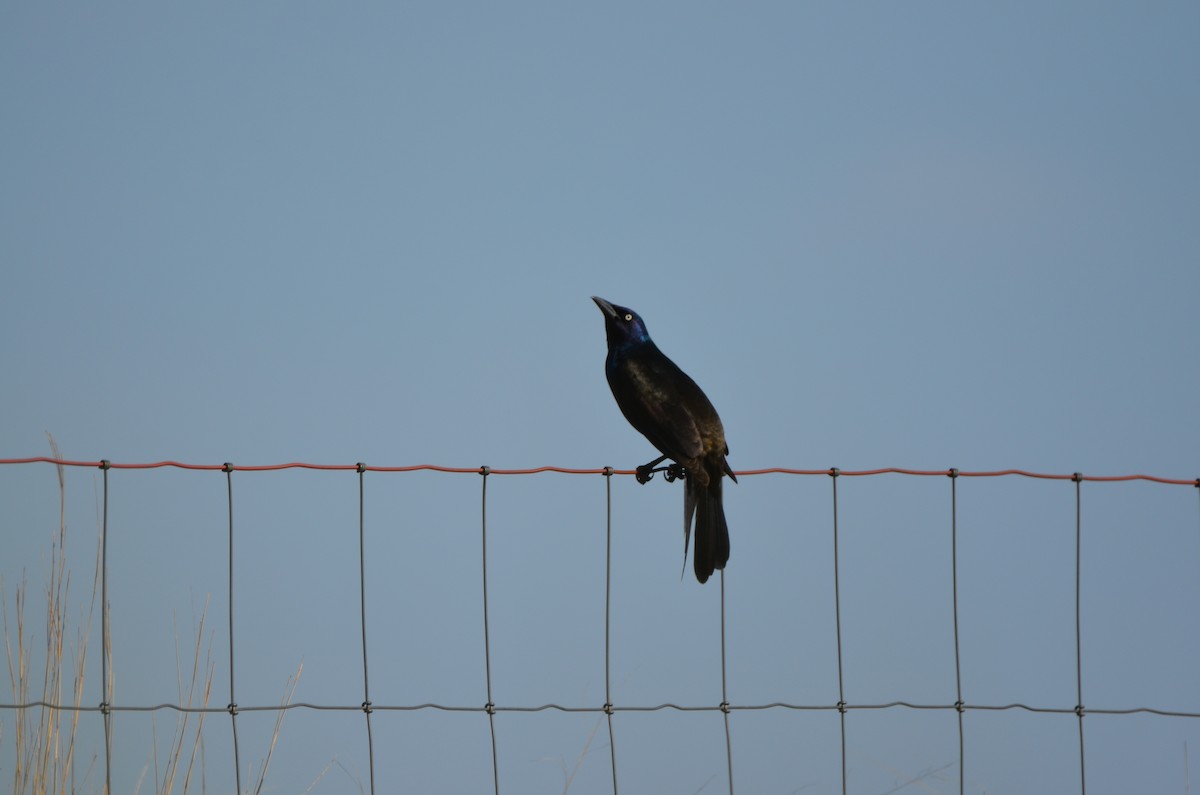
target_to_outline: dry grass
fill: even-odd
[[[160,772],[156,721],[152,718],[152,733],[153,743],[151,754],[155,783],[155,792],[164,795],[173,793],[182,770],[182,778],[179,782],[183,792],[189,792],[197,776],[201,778],[201,791],[204,791],[202,774],[204,758],[203,727],[207,713],[180,712],[177,717],[175,728],[163,767]],[[175,627],[175,646],[178,703],[182,706],[207,708],[210,702],[215,665],[211,654],[211,634],[206,642],[205,630],[209,601],[207,597],[197,625],[193,629],[194,642],[189,673],[186,682],[180,663],[179,637],[177,616],[173,616]],[[140,792],[142,780],[139,781],[136,792]],[[148,769],[143,770],[143,781]]]
[[[85,760],[77,759],[77,737],[83,700],[89,637],[99,596],[101,571],[101,533],[97,533],[96,561],[88,602],[74,622],[71,613],[71,571],[67,564],[66,486],[64,468],[57,465],[60,510],[57,532],[53,535],[45,595],[44,638],[40,638],[28,617],[30,591],[25,570],[16,591],[11,623],[6,587],[0,581],[0,608],[3,612],[4,649],[13,700],[20,704],[39,704],[15,711],[12,725],[13,767],[10,791],[16,795],[65,795],[69,793],[105,791],[103,761],[95,753]],[[150,760],[143,769],[133,792],[140,793],[152,775],[155,794],[206,792],[204,729],[207,712],[180,711],[168,746],[160,751],[153,715]],[[181,663],[178,617],[174,616],[178,706],[188,709],[209,707],[215,666],[212,656],[212,631],[207,628],[208,597],[197,621],[193,622],[188,664]],[[261,763],[251,791],[262,792],[286,711],[279,711],[267,755]],[[304,664],[287,681],[281,706],[291,703]],[[45,662],[37,671],[31,663],[33,652],[44,642]],[[54,439],[47,434],[54,459],[63,458]],[[115,677],[108,666],[108,692],[113,700]],[[5,742],[5,723],[0,722],[0,743]],[[104,650],[111,661],[111,646]]]
[[[25,571],[15,593],[15,627],[10,624],[7,597],[0,591],[4,620],[4,645],[11,690],[17,703],[43,702],[42,706],[18,711],[13,724],[14,762],[12,792],[37,794],[75,792],[96,772],[97,758],[90,758],[81,774],[76,756],[76,740],[83,695],[89,634],[98,596],[99,556],[93,578],[89,603],[74,632],[68,660],[68,637],[72,636],[70,611],[71,579],[66,556],[67,534],[65,476],[62,466],[57,466],[60,506],[58,530],[52,539],[49,573],[45,594],[45,664],[40,672],[32,671],[30,664],[32,646],[37,640],[26,620],[29,590]],[[77,709],[66,710],[54,709],[43,704],[64,704],[64,692],[69,686],[69,696],[66,702]],[[54,458],[61,458],[55,439],[49,437]]]

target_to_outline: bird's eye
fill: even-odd
[[[632,321],[633,317],[632,313],[627,313],[625,316],[625,320],[628,321]]]

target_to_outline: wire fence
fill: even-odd
[[[227,714],[230,721],[236,792],[243,792],[237,717],[242,713],[302,710],[356,712],[363,714],[369,771],[369,792],[377,793],[372,715],[376,712],[409,712],[426,710],[487,715],[491,746],[492,788],[498,794],[501,788],[495,714],[550,712],[602,714],[606,719],[612,792],[619,793],[619,745],[612,718],[615,713],[678,712],[721,712],[724,720],[725,762],[729,793],[734,793],[734,759],[730,714],[774,709],[839,713],[841,792],[847,793],[846,715],[851,712],[902,709],[957,713],[958,757],[958,792],[966,792],[964,713],[1020,710],[1030,713],[1076,715],[1078,730],[1078,777],[1081,792],[1087,793],[1085,719],[1089,715],[1152,715],[1200,720],[1200,712],[1149,707],[1101,708],[1084,706],[1081,613],[1083,484],[1140,481],[1195,488],[1200,497],[1200,479],[1179,479],[1144,475],[1098,476],[1042,473],[1013,469],[992,471],[926,470],[891,468],[864,470],[770,468],[736,471],[738,477],[772,474],[829,478],[832,507],[833,585],[837,651],[838,702],[830,704],[802,704],[783,702],[735,704],[728,700],[726,649],[726,599],[724,571],[720,578],[720,643],[721,703],[708,705],[652,704],[615,704],[612,699],[611,658],[612,528],[613,524],[612,477],[634,475],[636,470],[567,468],[552,466],[522,469],[480,467],[331,465],[297,462],[254,466],[176,462],[124,463],[33,457],[0,459],[0,465],[54,464],[58,466],[96,468],[102,472],[100,567],[101,605],[108,607],[109,480],[113,470],[169,468],[221,472],[225,476],[228,533],[227,580],[229,669],[228,704],[222,707],[171,704],[114,704],[109,673],[111,651],[108,609],[101,609],[102,687],[99,704],[94,707],[38,700],[0,705],[0,710],[17,711],[39,709],[102,714],[104,731],[104,773],[107,792],[112,792],[112,716],[117,713],[175,712]],[[358,592],[363,690],[360,704],[321,704],[293,701],[285,704],[239,705],[235,677],[235,512],[234,473],[288,470],[354,471],[358,477]],[[374,704],[370,694],[366,581],[366,472],[399,473],[417,470],[480,476],[480,542],[484,661],[487,701],[478,707],[431,703],[409,704]],[[498,705],[493,701],[488,575],[488,482],[492,477],[548,473],[597,476],[604,478],[606,513],[604,672],[604,704],[580,707],[549,703],[537,705]],[[1069,708],[1020,703],[968,703],[963,696],[959,619],[958,480],[965,478],[999,478],[1008,476],[1069,482],[1074,490],[1074,643],[1075,705]],[[949,498],[955,687],[955,703],[916,703],[899,700],[880,703],[849,703],[846,699],[843,667],[841,563],[839,559],[839,480],[885,474],[943,478],[949,481]]]

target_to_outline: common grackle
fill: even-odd
[[[692,518],[696,517],[694,572],[699,582],[704,584],[716,569],[724,569],[729,556],[729,535],[722,502],[722,475],[737,481],[725,458],[728,452],[721,421],[710,401],[696,383],[659,350],[648,334],[644,321],[632,310],[593,296],[593,300],[604,313],[608,345],[606,376],[617,403],[627,420],[663,454],[656,460],[637,468],[639,483],[650,479],[656,465],[669,458],[675,463],[666,469],[667,479],[685,478],[684,530],[685,534],[685,566]]]

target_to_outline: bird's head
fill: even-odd
[[[607,338],[610,349],[617,349],[643,342],[648,342],[650,338],[643,320],[637,313],[628,308],[613,304],[599,297],[591,296],[593,300],[604,314]]]

